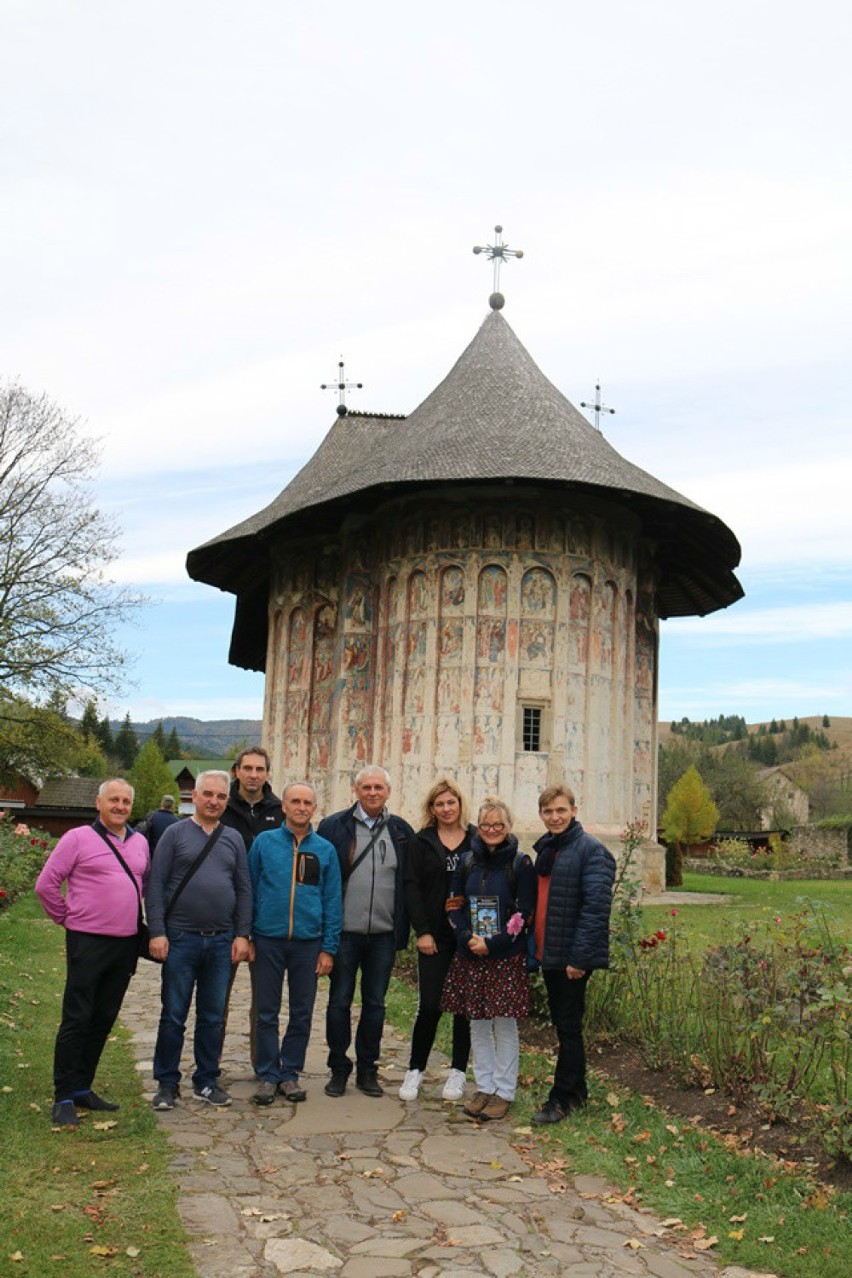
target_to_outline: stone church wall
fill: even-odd
[[[391,498],[370,520],[345,526],[334,543],[289,544],[277,561],[271,593],[265,724],[276,786],[305,775],[318,787],[321,812],[350,803],[352,775],[367,761],[381,762],[392,774],[395,808],[418,824],[423,794],[440,774],[455,779],[476,805],[486,794],[500,794],[514,810],[518,834],[538,838],[537,795],[546,784],[565,779],[576,790],[582,821],[617,850],[619,832],[629,820],[647,820],[655,805],[657,620],[653,612],[653,582],[646,572],[637,530],[623,511],[575,501],[569,514],[548,494],[502,485],[491,492],[450,490],[433,504]],[[659,876],[651,864],[643,877],[651,887]]]

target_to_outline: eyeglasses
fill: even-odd
[[[478,828],[483,832],[488,832],[499,833],[503,832],[506,828],[504,823],[480,823]]]

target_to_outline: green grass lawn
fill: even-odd
[[[748,928],[770,926],[777,916],[786,922],[809,904],[824,914],[837,940],[849,942],[852,938],[852,880],[799,880],[773,881],[685,873],[683,891],[726,894],[730,900],[718,905],[676,905],[678,922],[687,932],[687,940],[691,947],[704,949],[736,938]],[[664,928],[671,923],[671,905],[643,906],[643,917],[649,929]]]
[[[0,1272],[42,1278],[51,1274],[69,1278],[100,1272],[144,1278],[193,1278],[196,1272],[184,1248],[185,1235],[176,1211],[176,1186],[168,1171],[172,1154],[144,1097],[126,1034],[118,1030],[106,1047],[97,1082],[99,1089],[122,1106],[116,1114],[88,1115],[76,1130],[53,1132],[51,1126],[53,1041],[59,1021],[64,980],[64,933],[44,916],[33,894],[29,893],[0,917],[0,1118],[3,1128],[3,1155],[0,1164],[0,1195],[4,1212],[3,1242],[0,1246]],[[99,1130],[99,1118],[110,1123]]]
[[[528,1122],[547,1091],[554,1061],[548,1050],[522,1049],[519,1093],[513,1110],[519,1145],[529,1147],[529,1156],[542,1161],[567,1160],[566,1173],[603,1175],[621,1195],[654,1211],[660,1218],[679,1218],[684,1228],[675,1225],[671,1237],[682,1245],[696,1229],[717,1240],[707,1252],[720,1262],[775,1273],[785,1278],[845,1278],[849,1271],[850,1214],[852,1195],[824,1188],[806,1172],[730,1142],[648,1104],[641,1096],[625,1092],[600,1075],[592,1075],[590,1105],[567,1123],[541,1133]],[[699,950],[726,942],[746,928],[776,928],[775,919],[799,912],[807,899],[826,909],[835,938],[848,940],[852,929],[852,884],[836,881],[773,882],[688,875],[687,890],[727,893],[731,900],[723,905],[677,905],[677,933],[689,947]],[[410,983],[394,978],[389,1001],[389,1018],[402,1033],[409,1033],[416,1007],[416,992]],[[643,907],[643,924],[649,931],[672,926],[671,906]],[[448,1054],[450,1022],[446,1016],[440,1026],[436,1047]]]

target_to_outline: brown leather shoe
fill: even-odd
[[[473,1096],[463,1107],[463,1112],[469,1116],[474,1117],[479,1117],[482,1113],[488,1103],[494,1098],[494,1094],[488,1094],[481,1091],[476,1091]]]
[[[504,1118],[508,1112],[511,1102],[495,1094],[491,1096],[479,1115],[480,1119],[488,1121],[491,1120],[499,1120]]]

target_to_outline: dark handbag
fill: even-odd
[[[149,951],[150,932],[147,924],[141,916],[138,923],[137,942],[137,953],[139,957],[156,962],[163,962],[158,959],[153,959]]]

